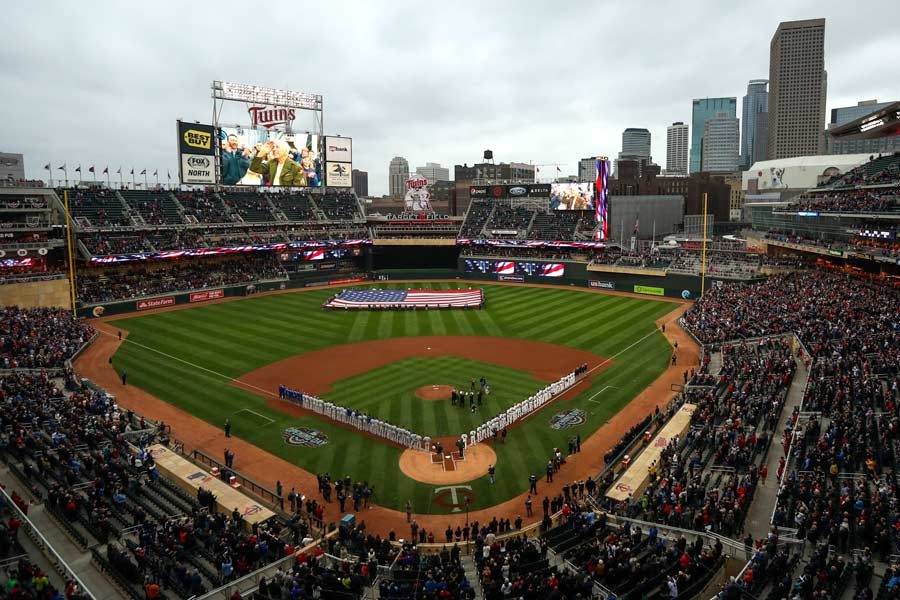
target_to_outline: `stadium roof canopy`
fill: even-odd
[[[896,102],[888,106],[850,122],[827,130],[827,134],[836,140],[847,140],[877,138],[895,135],[900,135],[900,102]]]

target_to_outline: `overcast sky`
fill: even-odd
[[[112,2],[17,2],[4,4],[4,32],[0,39],[0,86],[5,124],[0,151],[24,153],[28,176],[46,177],[43,165],[68,163],[70,177],[76,165],[131,169],[177,173],[175,119],[210,121],[209,83],[215,79],[319,93],[324,96],[326,131],[354,138],[354,167],[369,171],[370,194],[386,194],[388,162],[395,154],[408,158],[412,169],[430,160],[446,165],[477,162],[485,148],[493,149],[496,160],[559,164],[563,174],[576,174],[579,157],[619,153],[624,127],[647,127],[652,133],[654,161],[665,166],[665,127],[675,121],[690,122],[691,99],[712,96],[743,96],[749,79],[768,77],[769,41],[780,20],[826,17],[827,109],[867,99],[900,99],[900,1],[863,1],[649,2],[558,2],[458,0],[433,7],[427,2],[195,2],[158,0],[150,3]]]

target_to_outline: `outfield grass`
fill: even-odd
[[[529,373],[486,363],[453,356],[440,356],[433,358],[418,357],[402,360],[334,383],[324,398],[430,437],[456,435],[470,432],[482,423],[545,387],[547,383],[536,380]],[[491,393],[483,396],[483,404],[472,413],[467,402],[464,407],[451,405],[450,400],[424,401],[415,396],[415,390],[423,386],[438,384],[450,385],[461,390],[469,390],[471,379],[477,380],[483,376],[489,381]]]
[[[574,429],[554,430],[547,424],[562,408],[553,404],[511,431],[507,444],[495,448],[498,455],[496,484],[490,485],[486,476],[470,483],[475,497],[471,509],[489,507],[527,490],[529,473],[541,473],[553,447],[563,447],[576,432],[586,438],[656,378],[666,367],[672,349],[655,327],[654,320],[675,308],[670,302],[557,289],[478,284],[486,290],[487,308],[479,311],[367,312],[320,311],[321,303],[335,291],[326,289],[260,297],[178,311],[118,319],[113,323],[131,333],[114,358],[114,367],[128,372],[129,382],[219,427],[230,416],[235,435],[312,472],[322,472],[374,482],[378,504],[400,509],[411,499],[415,512],[448,512],[432,502],[434,487],[407,478],[397,467],[399,450],[313,417],[295,418],[266,406],[263,398],[232,386],[228,381],[275,361],[338,344],[406,336],[435,335],[476,335],[531,339],[578,348],[615,359],[577,398],[566,402],[565,408],[580,408],[586,412],[586,422]],[[288,445],[281,438],[282,429],[294,426],[317,428],[329,437],[329,445],[316,449]],[[423,384],[415,370],[395,373],[397,392],[410,391]],[[455,289],[469,284],[433,283],[430,287]],[[259,416],[241,410],[249,409],[274,421],[265,426]]]

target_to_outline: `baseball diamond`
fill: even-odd
[[[118,373],[128,372],[128,383],[218,427],[228,415],[234,436],[308,471],[367,481],[375,487],[378,505],[399,510],[410,499],[417,513],[447,513],[447,507],[435,502],[433,486],[408,477],[397,467],[402,449],[278,399],[280,383],[436,438],[463,434],[583,363],[592,369],[584,381],[531,416],[510,426],[504,442],[488,440],[497,457],[497,474],[492,485],[483,471],[471,479],[472,508],[491,507],[526,491],[531,473],[541,474],[554,448],[563,448],[577,431],[585,440],[665,370],[672,350],[654,323],[676,307],[671,302],[560,289],[482,285],[487,303],[483,310],[322,312],[320,305],[334,292],[322,290],[264,296],[239,301],[111,320],[105,324],[127,332],[127,338],[111,361]],[[479,388],[482,376],[489,383],[490,393],[458,407],[449,401],[421,401],[415,391],[430,384],[449,384],[467,393]],[[551,425],[555,414],[570,409],[582,410],[583,422],[562,430]],[[446,291],[458,284],[439,282],[417,286]],[[608,385],[601,405],[586,400]],[[275,422],[262,428],[258,414]],[[402,289],[402,283],[380,287]]]

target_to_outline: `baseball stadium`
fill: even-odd
[[[57,180],[8,179],[0,187],[0,299],[2,303],[0,395],[4,563],[33,590],[65,590],[66,598],[327,598],[339,600],[370,598],[855,598],[868,585],[882,598],[895,597],[900,533],[895,470],[900,462],[900,245],[900,154],[873,155],[843,169],[828,167],[809,188],[746,205],[740,222],[716,220],[727,207],[727,184],[708,176],[682,195],[625,195],[607,157],[592,157],[588,182],[539,181],[535,173],[499,175],[490,150],[480,152],[482,175],[442,188],[422,177],[408,177],[403,197],[371,200],[353,190],[353,139],[325,132],[320,95],[214,81],[212,122],[176,121],[177,182],[89,167],[95,177]],[[900,106],[896,104],[835,130],[843,140],[896,135]],[[318,127],[298,134],[290,123],[303,110]]]

